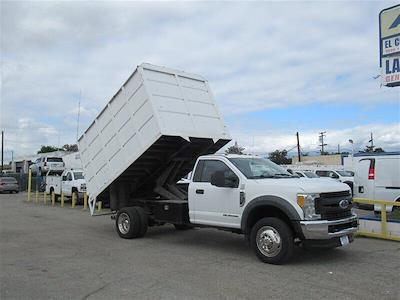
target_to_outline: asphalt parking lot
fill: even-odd
[[[0,194],[0,249],[1,299],[188,299],[323,299],[400,299],[400,243],[358,237],[350,246],[325,252],[321,251],[308,252],[298,248],[293,259],[285,266],[276,266],[261,263],[245,244],[242,235],[207,229],[197,229],[186,231],[177,231],[171,226],[151,228],[143,239],[127,240],[119,238],[109,216],[92,217],[80,208],[60,207],[26,202],[26,193],[16,195]]]

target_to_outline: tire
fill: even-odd
[[[132,208],[135,208],[140,218],[140,228],[139,233],[137,237],[142,237],[146,234],[148,227],[148,216],[147,214],[142,207],[137,206]]]
[[[288,225],[280,219],[271,217],[267,217],[259,220],[251,229],[250,244],[257,257],[263,262],[273,264],[283,264],[290,259],[294,250],[294,239],[292,231]],[[279,243],[275,243],[273,242],[279,239]],[[272,241],[269,244],[268,241]]]
[[[194,229],[194,226],[186,224],[174,224],[175,229],[178,230],[185,230]]]
[[[139,237],[141,230],[141,218],[136,207],[126,207],[119,210],[116,216],[116,229],[118,233],[121,238],[130,239]]]

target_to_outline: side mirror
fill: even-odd
[[[231,188],[237,188],[239,184],[238,179],[236,176],[226,177],[226,182],[225,186]]]
[[[66,181],[67,180],[66,176],[62,176],[62,181]]]
[[[212,185],[219,187],[225,187],[225,177],[224,172],[220,171],[217,171],[213,173],[211,177],[211,185]]]

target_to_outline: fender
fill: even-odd
[[[246,206],[244,211],[242,215],[241,223],[241,227],[242,231],[245,231],[246,227],[247,220],[249,215],[252,210],[262,206],[266,206],[266,205],[275,207],[279,209],[286,214],[290,221],[297,221],[302,220],[298,213],[292,205],[288,203],[288,201],[282,198],[276,196],[264,195],[266,196],[261,196],[254,199],[250,201],[248,205]]]

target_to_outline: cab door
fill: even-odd
[[[72,172],[68,172],[63,176],[62,181],[62,191],[63,191],[65,196],[71,196],[72,184],[73,181]]]
[[[191,222],[199,224],[235,228],[240,228],[240,177],[226,164],[222,161],[215,159],[209,159],[205,160],[200,160],[197,165],[192,181],[189,186],[189,206]],[[217,172],[222,172],[226,181],[226,186],[219,187],[211,184],[211,177]]]

